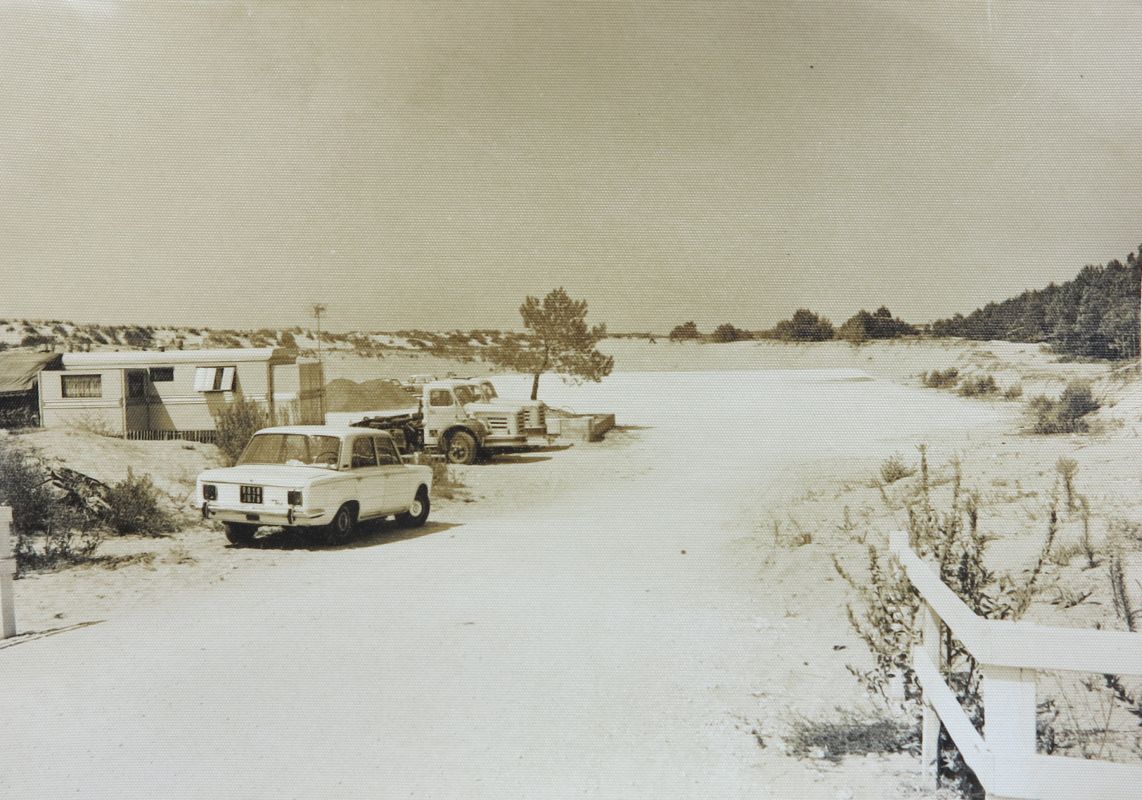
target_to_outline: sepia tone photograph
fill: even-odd
[[[1067,2],[836,0],[0,0],[0,798],[15,800],[741,799],[842,800],[1135,800],[1142,784],[1142,63],[1142,5],[1126,0]]]

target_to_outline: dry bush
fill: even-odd
[[[1003,394],[1004,398],[1008,400],[1015,400],[1020,399],[1023,395],[1023,388],[1021,384],[1013,384],[1006,389]]]
[[[965,378],[960,382],[958,389],[959,394],[966,397],[987,396],[996,394],[999,390],[998,384],[993,376],[989,374],[988,375]]]
[[[276,418],[259,403],[245,398],[238,398],[216,414],[215,421],[217,432],[216,443],[220,449],[228,466],[235,464],[255,432],[263,428],[286,423],[285,418]]]
[[[176,519],[162,505],[162,494],[147,475],[137,477],[129,467],[126,479],[110,485],[107,498],[108,508],[106,515],[107,524],[118,534],[139,534],[160,535],[176,531],[178,527]]]
[[[101,542],[96,518],[87,511],[70,507],[57,501],[50,488],[48,472],[41,463],[13,444],[0,441],[0,504],[12,508],[17,569],[22,573],[30,569],[48,569],[90,560]]]
[[[916,469],[906,464],[900,454],[895,454],[882,462],[880,469],[880,476],[884,484],[891,484],[903,479],[910,477],[916,473]]]
[[[1089,425],[1085,417],[1100,408],[1100,403],[1094,398],[1089,385],[1084,382],[1074,381],[1067,385],[1058,400],[1052,400],[1044,396],[1038,396],[1029,401],[1027,408],[1033,432],[1043,434],[1085,432],[1089,430]]]
[[[943,371],[937,370],[921,373],[921,381],[924,387],[929,388],[953,388],[957,383],[959,379],[959,371],[955,368],[950,368]]]

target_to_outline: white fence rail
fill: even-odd
[[[990,798],[1017,798],[1021,800],[1076,800],[1081,797],[1102,800],[1136,800],[1142,796],[1142,766],[1037,754],[1036,744],[1036,707],[1035,672],[1045,670],[1142,675],[1142,635],[1124,632],[1054,628],[1029,623],[989,620],[979,617],[942,582],[937,573],[910,548],[906,532],[891,535],[891,547],[920,595],[923,641],[913,651],[913,666],[923,692],[922,766],[934,788],[937,766],[937,744],[941,722]],[[941,674],[941,633],[945,624],[981,666],[985,724],[984,735],[978,733]]]

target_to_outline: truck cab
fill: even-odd
[[[526,414],[522,409],[485,403],[475,387],[463,380],[442,380],[425,384],[423,388],[424,445],[438,447],[455,463],[470,463],[467,458],[468,437],[474,438],[477,452],[489,453],[527,446]],[[454,447],[457,434],[462,434],[459,438],[460,446]]]

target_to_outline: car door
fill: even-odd
[[[374,441],[378,457],[379,468],[384,476],[384,494],[385,510],[391,512],[407,510],[413,495],[413,487],[409,484],[413,478],[412,471],[406,468],[392,439],[387,436],[375,436]]]
[[[358,500],[360,504],[360,518],[374,517],[384,512],[386,505],[385,492],[386,474],[379,465],[373,436],[362,435],[353,439],[350,445],[350,471],[356,480]]]

